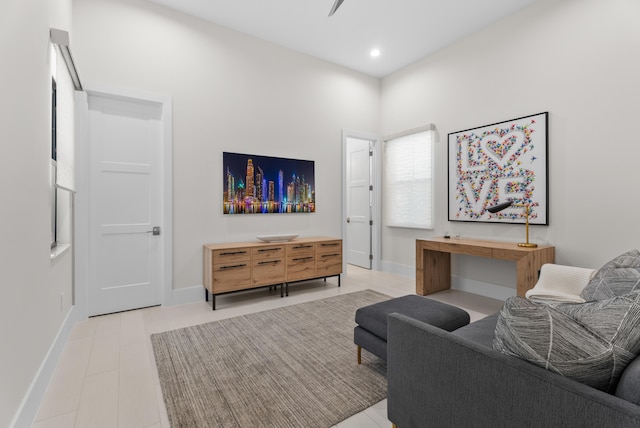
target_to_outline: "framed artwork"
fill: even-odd
[[[548,225],[548,112],[537,114],[448,134],[448,219],[452,221],[514,223],[525,223],[525,210],[530,209],[529,224]],[[493,214],[486,210],[496,204],[513,201],[512,206],[498,213]]]
[[[304,213],[315,213],[315,185],[314,178],[315,170],[313,161],[245,154],[223,152],[223,214]]]

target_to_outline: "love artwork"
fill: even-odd
[[[547,169],[548,125],[548,112],[538,114],[448,134],[449,206],[449,221],[505,222],[512,223],[525,223],[525,212],[529,209],[529,223],[548,225],[548,192]],[[492,206],[512,200],[513,206],[492,215],[487,209]]]

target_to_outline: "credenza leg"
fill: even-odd
[[[209,300],[209,296],[208,289],[205,288],[205,301],[208,302]]]
[[[212,302],[212,310],[215,310],[216,309],[215,304],[215,298],[216,298],[214,294],[211,294],[212,300],[211,298]]]
[[[342,286],[341,285],[341,275],[338,275],[338,287]]]
[[[288,283],[285,283],[285,295],[288,296]]]

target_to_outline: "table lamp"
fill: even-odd
[[[492,206],[486,209],[491,213],[497,213],[507,208],[512,206],[523,207],[525,208],[526,230],[526,242],[522,243],[518,243],[518,246],[521,247],[533,248],[537,247],[537,244],[529,242],[529,217],[531,209],[530,204],[515,204],[512,200],[507,202],[503,203]]]

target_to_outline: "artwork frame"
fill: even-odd
[[[228,152],[223,152],[223,214],[278,214],[301,213],[314,213],[316,209],[315,200],[315,161]]]
[[[549,225],[548,150],[548,111],[455,132],[448,133],[448,221],[522,224],[526,222],[525,210],[530,209],[529,223],[533,225]],[[508,201],[513,201],[514,205],[498,213],[490,214],[486,208]]]

